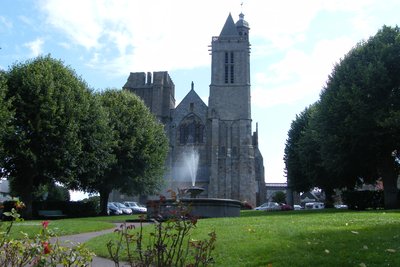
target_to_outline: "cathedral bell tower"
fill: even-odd
[[[244,16],[241,12],[238,20],[235,24],[230,13],[219,36],[212,37],[211,50],[212,61],[211,68],[211,79],[208,110],[209,132],[210,139],[209,143],[210,149],[211,169],[209,189],[209,196],[236,199],[255,204],[255,193],[257,189],[255,178],[254,151],[252,143],[251,120],[250,77],[250,61],[249,24],[244,20]]]
[[[212,58],[210,91],[209,102],[209,107],[212,113],[217,113],[220,118],[228,120],[241,119],[251,119],[250,92],[250,54],[249,31],[249,25],[244,19],[244,15],[240,14],[239,21],[235,24],[230,13],[219,36],[212,38],[211,51]]]

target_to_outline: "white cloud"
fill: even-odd
[[[252,94],[252,101],[254,105],[264,108],[282,104],[290,104],[311,96],[316,97],[325,84],[329,75],[332,71],[335,64],[355,45],[355,41],[350,38],[340,38],[332,40],[322,40],[317,43],[311,53],[307,54],[303,51],[295,49],[288,51],[282,60],[269,66],[267,70],[255,74],[255,85]]]
[[[21,15],[17,17],[19,18],[19,20],[25,24],[29,26],[33,26],[34,24],[35,23],[31,20],[33,19],[28,17]]]
[[[73,0],[69,1],[57,0],[42,0],[41,5],[49,24],[66,35],[73,45],[83,46],[89,51],[91,59],[86,61],[88,66],[113,76],[126,76],[127,71],[152,71],[188,69],[209,65],[210,59],[207,47],[211,42],[211,37],[219,34],[229,11],[235,20],[241,11],[240,0],[201,1],[179,0],[155,0],[143,1],[121,0],[117,1],[105,0]],[[340,49],[341,44],[335,43],[340,46],[331,50],[314,44],[314,50],[310,55],[296,46],[305,43],[307,31],[321,12],[346,12],[354,14],[351,26],[366,32],[373,27],[369,24],[371,5],[377,1],[349,1],[344,0],[332,1],[311,0],[305,1],[272,1],[254,0],[245,2],[242,10],[250,24],[252,40],[257,40],[257,45],[252,48],[252,57],[270,56],[279,53],[286,54],[281,62],[271,66],[267,71],[272,73],[265,83],[254,83],[255,94],[259,96],[265,95],[273,97],[269,103],[255,103],[266,106],[276,103],[289,103],[302,97],[302,93],[296,90],[310,86],[307,90],[315,91],[321,88],[335,61],[346,52]],[[314,82],[310,82],[307,78],[313,78]],[[335,56],[333,61],[327,57]],[[282,96],[281,92],[290,95]]]
[[[43,50],[43,47],[44,41],[42,38],[38,38],[34,40],[34,41],[26,43],[23,45],[26,47],[30,50],[30,56],[32,57],[36,57],[41,54],[42,54]]]
[[[12,22],[10,20],[3,16],[0,16],[0,33],[2,28],[8,29],[11,29],[13,26]]]
[[[136,71],[141,70],[175,70],[209,65],[209,58],[207,46],[211,43],[211,36],[219,34],[229,11],[236,21],[241,10],[239,0],[201,1],[178,0],[174,1],[157,0],[149,1],[118,1],[96,0],[76,1],[48,0],[42,2],[42,9],[46,14],[48,23],[54,27],[64,32],[73,43],[84,47],[93,53],[100,52],[100,68],[111,70],[117,74],[126,75],[126,70]],[[275,49],[283,49],[304,40],[304,32],[317,12],[322,8],[318,0],[313,4],[285,1],[277,3],[256,0],[244,3],[243,11],[250,20],[251,33],[254,38],[259,38]],[[264,53],[271,50],[264,50],[256,49],[257,53]],[[109,49],[117,51],[110,54]]]

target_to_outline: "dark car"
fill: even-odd
[[[107,205],[107,211],[109,215],[119,215],[123,214],[122,210],[113,203],[111,202],[110,201]]]

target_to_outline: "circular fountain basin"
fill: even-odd
[[[183,205],[189,207],[189,211],[190,215],[200,218],[206,218],[229,217],[236,217],[240,216],[241,201],[229,199],[209,198],[181,198],[180,201]],[[163,217],[169,217],[175,213],[177,202],[172,199],[167,199],[162,201],[158,200],[152,201],[147,204],[147,218],[156,218],[159,214]]]

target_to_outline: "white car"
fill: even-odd
[[[293,206],[294,210],[299,210],[303,209],[301,205],[295,205]]]
[[[132,210],[133,213],[147,213],[147,208],[141,205],[136,202],[123,202],[124,205]]]
[[[270,211],[281,210],[281,206],[276,202],[267,202],[253,209],[257,210]]]

